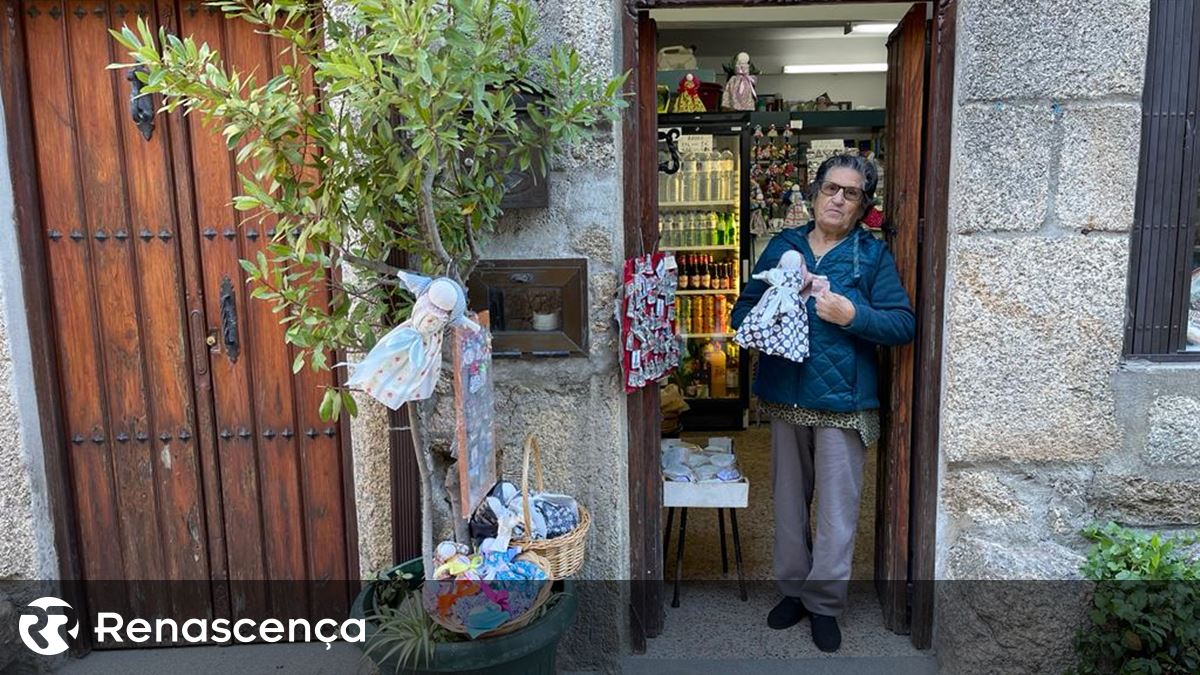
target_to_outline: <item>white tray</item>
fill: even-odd
[[[738,481],[701,483],[680,482],[663,480],[663,507],[747,508],[749,485],[748,480],[744,477]]]

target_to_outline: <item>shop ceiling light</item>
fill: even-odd
[[[834,64],[815,64],[785,65],[782,71],[786,74],[825,74],[848,73],[870,73],[887,71],[887,63],[874,63]]]
[[[852,34],[867,35],[888,35],[899,25],[895,23],[869,23],[857,23],[851,24],[848,33]]]

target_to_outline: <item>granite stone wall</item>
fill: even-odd
[[[1071,638],[1086,616],[1082,584],[1022,584],[1014,580],[1076,579],[1088,544],[1079,529],[1094,520],[1111,518],[1130,525],[1158,528],[1200,525],[1200,469],[1200,368],[1126,363],[1122,349],[1129,251],[1139,160],[1141,100],[1149,25],[1150,0],[1112,0],[1101,5],[1083,0],[961,0],[959,11],[948,252],[939,509],[935,645],[944,672],[1059,672],[1073,660]]]

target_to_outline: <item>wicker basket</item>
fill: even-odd
[[[517,630],[529,624],[535,617],[539,608],[547,601],[551,593],[554,577],[550,570],[550,566],[546,559],[538,554],[526,551],[517,556],[516,560],[523,560],[528,561],[547,571],[551,578],[542,582],[539,592],[529,609],[519,616],[490,631],[480,634],[475,639],[479,639],[503,635]],[[428,615],[438,624],[452,632],[464,635],[468,634],[466,627],[452,617],[442,616],[437,611],[427,611]],[[468,583],[466,582],[447,582],[431,581],[426,584],[451,583]]]
[[[590,514],[582,504],[578,505],[580,521],[576,528],[567,534],[554,538],[533,540],[528,538],[533,529],[530,516],[529,487],[528,481],[530,456],[533,456],[538,492],[545,492],[541,463],[540,446],[532,435],[525,440],[521,489],[524,519],[525,537],[518,539],[514,538],[513,543],[528,552],[536,553],[548,561],[551,575],[554,579],[562,579],[577,573],[582,566],[585,559],[586,540],[591,521]]]

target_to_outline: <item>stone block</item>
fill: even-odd
[[[947,461],[1013,460],[1022,462],[1091,461],[1118,446],[1111,376],[1121,358],[1127,243],[1122,239],[1094,236],[1075,236],[1063,238],[955,238],[950,262],[943,417],[943,440]]]
[[[1076,230],[1129,231],[1133,223],[1139,163],[1141,107],[1137,104],[1114,104],[1095,107],[1067,106],[1061,121],[1064,129],[1056,203],[1057,222],[1060,226]]]
[[[935,585],[935,644],[942,672],[965,673],[1021,673],[1062,672],[1070,662],[1072,638],[1084,621],[1088,587],[1080,581],[1079,567],[1084,558],[1079,553],[1047,541],[1023,545],[968,534],[959,537],[949,548],[944,576]]]
[[[22,648],[18,633],[19,616],[17,610],[9,599],[0,594],[0,672],[9,672],[5,669],[15,661],[18,656],[29,653]]]
[[[955,113],[955,138],[951,218],[954,229],[961,233],[984,231],[1032,231],[1041,227],[1046,219],[1051,185],[1051,160],[1054,149],[1054,117],[1050,107],[1001,104],[962,105]]]
[[[387,410],[384,406],[363,393],[359,392],[354,395],[360,414],[351,419],[351,445],[358,538],[360,572],[364,577],[397,562],[393,558],[390,457]]]
[[[1031,515],[1028,505],[1021,500],[1015,491],[1003,482],[997,474],[987,471],[946,469],[942,483],[940,503],[950,517],[963,518],[975,523],[998,524],[1027,521]]]
[[[1014,98],[1092,98],[1117,95],[1136,98],[1141,95],[1148,41],[1150,0],[1109,0],[1101,7],[1091,0],[978,0],[961,3],[957,35],[958,91],[963,100]]]
[[[1145,457],[1149,463],[1160,465],[1200,466],[1200,399],[1187,396],[1160,396],[1155,399],[1149,411],[1149,431],[1146,441]]]
[[[1106,474],[1099,477],[1093,489],[1092,500],[1099,518],[1114,520],[1126,525],[1141,527],[1200,526],[1200,471],[1193,471],[1181,474],[1177,469],[1171,469],[1163,473],[1143,474]]]

